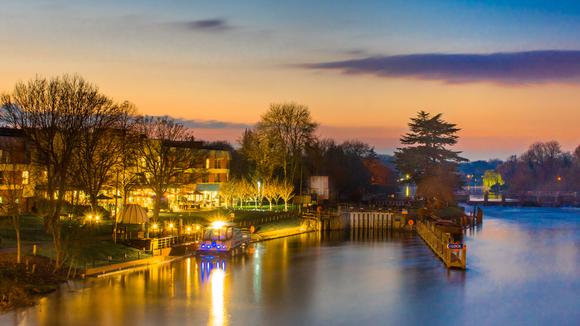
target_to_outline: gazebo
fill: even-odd
[[[149,221],[148,216],[146,210],[142,207],[136,204],[128,204],[124,206],[116,220],[117,224],[126,224],[124,225],[132,224],[136,224],[141,225],[141,230],[144,230],[144,225]],[[143,237],[142,231],[139,231],[139,238]],[[126,233],[126,227],[123,227],[122,230]]]
[[[128,204],[123,207],[117,219],[117,223],[126,224],[143,224],[148,222],[148,218],[146,210],[142,207],[136,204]]]

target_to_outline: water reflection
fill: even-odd
[[[0,316],[0,325],[160,325],[164,324],[223,325],[229,324],[250,325],[400,324],[441,325],[452,323],[501,324],[573,324],[580,319],[577,294],[580,289],[580,211],[558,215],[558,211],[540,211],[537,222],[530,211],[489,210],[483,228],[467,231],[466,238],[468,249],[468,271],[449,271],[418,237],[412,233],[366,232],[309,234],[259,243],[246,255],[225,259],[206,260],[190,258],[171,264],[149,267],[139,271],[66,284],[56,293],[41,301],[38,306]]]
[[[225,269],[225,260],[217,261],[202,261],[202,283],[204,280],[204,270],[207,277],[206,281],[209,280],[211,288],[211,313],[209,319],[209,325],[223,325],[227,324],[227,312],[224,304],[225,286],[225,278],[226,274]]]

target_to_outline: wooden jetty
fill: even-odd
[[[431,223],[426,221],[418,221],[416,229],[418,234],[432,250],[445,264],[447,268],[451,268],[466,269],[466,263],[467,249],[464,244],[453,243],[451,240],[451,235],[448,233],[444,233]]]

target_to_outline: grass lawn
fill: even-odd
[[[113,222],[108,219],[97,224],[80,226],[70,226],[65,222],[62,229],[63,241],[68,257],[74,259],[74,265],[80,268],[96,266],[140,258],[149,257],[143,251],[112,241],[112,234]],[[31,244],[38,244],[37,254],[51,258],[55,258],[55,253],[51,235],[44,230],[42,218],[35,216],[21,216],[21,237],[23,245],[23,254],[32,254]],[[0,237],[2,241],[0,248],[12,248],[16,247],[15,233],[10,219],[4,218],[0,226]],[[140,227],[136,225],[131,225],[127,228],[132,231],[136,231]]]
[[[217,220],[225,220],[230,221],[232,212],[234,215],[234,221],[239,221],[243,220],[269,216],[275,214],[284,213],[284,206],[282,205],[274,206],[272,211],[269,210],[269,206],[265,205],[255,211],[254,206],[247,206],[240,210],[238,206],[234,209],[216,208],[216,209],[187,212],[161,212],[159,218],[160,222],[167,221],[177,222],[179,219],[183,219],[183,224],[207,224]]]
[[[44,231],[43,222],[42,218],[37,216],[27,216],[29,215],[20,217],[20,222],[21,238],[24,244],[40,242],[52,241],[51,235]],[[16,246],[16,237],[11,218],[7,217],[0,217],[0,240],[1,238],[0,248],[10,248]]]

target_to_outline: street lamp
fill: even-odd
[[[257,188],[258,192],[257,196],[258,195],[256,199],[256,210],[258,206],[258,200],[262,199],[260,198],[261,190],[261,181],[258,180],[257,183]]]

